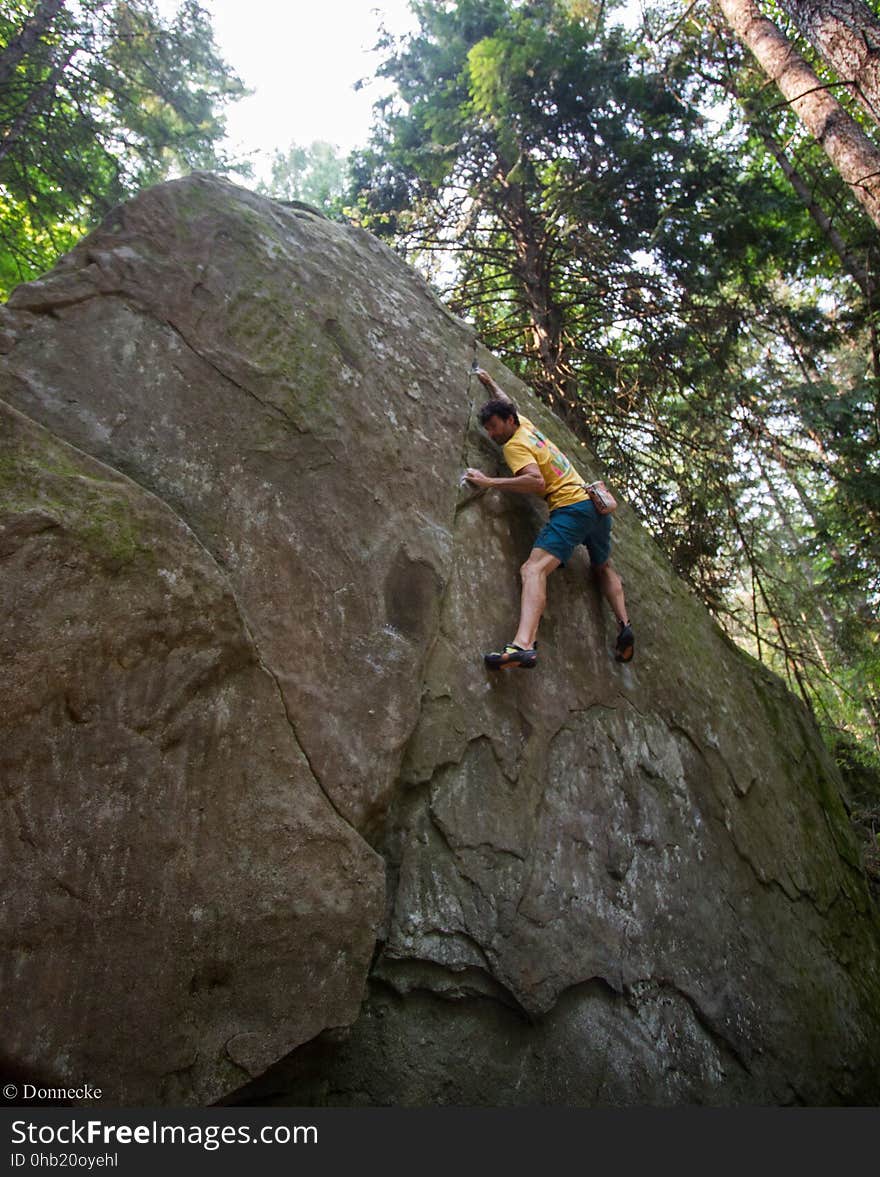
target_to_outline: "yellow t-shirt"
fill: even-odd
[[[537,464],[545,482],[545,491],[543,496],[551,510],[581,502],[588,497],[583,480],[577,473],[569,460],[532,422],[518,413],[520,425],[512,437],[503,447],[504,458],[512,473],[516,476],[528,464]]]

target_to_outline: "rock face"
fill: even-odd
[[[592,457],[485,353],[412,272],[369,235],[263,199],[205,175],[151,189],[116,212],[46,278],[15,290],[1,321],[0,559],[3,567],[2,758],[6,802],[3,964],[5,1054],[68,1082],[92,1081],[116,1102],[467,1103],[875,1103],[880,1096],[880,931],[831,766],[807,714],[776,680],[729,645],[674,576],[629,509],[615,517],[615,555],[638,631],[637,661],[623,668],[612,660],[613,621],[589,582],[586,554],[552,576],[538,671],[487,676],[478,652],[509,638],[518,600],[517,568],[528,552],[542,509],[528,500],[459,489],[461,468],[499,461],[476,425],[467,370],[475,354],[591,477]]]

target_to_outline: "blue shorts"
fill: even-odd
[[[546,551],[557,557],[562,565],[566,564],[578,544],[583,544],[587,547],[593,566],[604,564],[610,558],[611,544],[611,515],[600,515],[591,501],[587,499],[582,502],[552,510],[548,520],[535,539],[533,546]]]

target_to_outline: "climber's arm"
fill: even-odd
[[[484,369],[476,369],[474,373],[480,381],[492,394],[494,398],[505,402],[512,403],[511,399],[490,376]]]
[[[464,476],[475,486],[485,489],[494,487],[507,492],[527,494],[544,494],[546,487],[544,479],[537,464],[532,463],[525,466],[514,477],[491,477],[476,469],[468,468]]]

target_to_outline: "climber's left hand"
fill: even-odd
[[[493,484],[493,480],[481,471],[473,468],[468,468],[465,472],[465,478],[474,485],[481,488],[485,488],[489,487]]]

